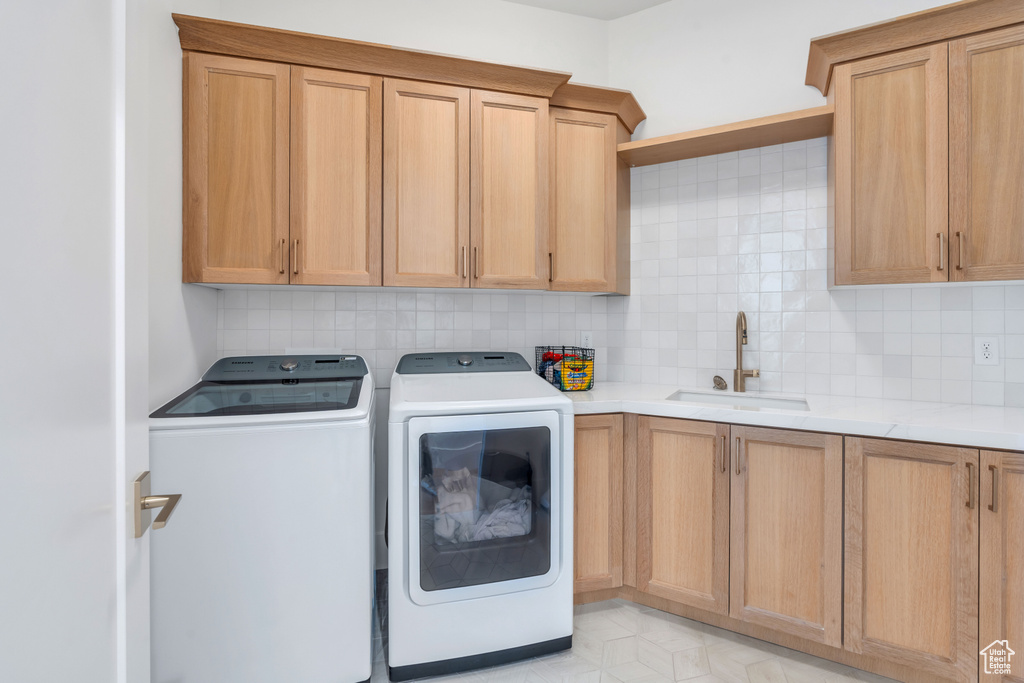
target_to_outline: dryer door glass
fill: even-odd
[[[507,581],[547,574],[551,564],[551,433],[548,427],[532,427],[470,431],[425,433],[419,438],[419,462],[420,587],[426,592]]]

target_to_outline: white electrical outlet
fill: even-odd
[[[593,348],[593,333],[590,331],[579,331],[579,345],[584,348]]]
[[[975,361],[975,365],[999,365],[999,360],[998,339],[994,337],[974,337]]]

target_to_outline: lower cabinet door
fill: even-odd
[[[979,456],[978,450],[904,442],[850,437],[846,438],[845,573],[844,647],[851,652],[892,660],[943,680],[972,681],[978,678],[978,502]]]
[[[842,562],[843,438],[837,435],[732,426],[731,557],[730,617],[839,648],[842,641]]]
[[[621,587],[623,575],[623,414],[603,414],[599,415],[583,415],[575,417],[574,474],[575,482],[574,503],[574,593]]]
[[[638,422],[636,515],[637,589],[646,593],[715,613],[728,614],[729,586],[729,455],[726,443],[729,437],[729,425],[643,416]]]
[[[979,677],[985,683],[1024,683],[1024,454],[982,451],[981,455],[980,592],[980,646]]]

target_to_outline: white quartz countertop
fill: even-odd
[[[801,411],[772,408],[744,408],[667,400],[669,396],[682,387],[627,383],[598,383],[591,391],[566,393],[573,401],[576,415],[621,412],[726,423],[927,442],[1006,450],[1024,451],[1024,409],[910,401],[814,395],[805,396],[811,410]],[[758,392],[747,392],[747,396],[759,396]],[[782,397],[781,393],[763,396]]]

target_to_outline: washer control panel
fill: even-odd
[[[520,354],[511,352],[441,352],[435,353],[408,354],[402,357],[395,370],[399,374],[431,374],[532,371],[531,367]]]
[[[228,357],[220,359],[203,375],[202,380],[216,382],[282,380],[328,380],[362,378],[368,373],[364,360],[358,355],[292,355],[290,356],[252,356]]]

